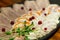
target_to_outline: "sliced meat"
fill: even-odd
[[[0,33],[6,32],[10,30],[12,27],[13,26],[9,26],[4,24],[0,24]]]
[[[14,10],[12,8],[8,7],[3,7],[5,8],[1,8],[1,12],[9,19],[11,20],[15,20],[18,16]]]
[[[49,0],[36,0],[36,3],[39,7],[39,9],[47,7],[49,4]]]
[[[23,4],[15,4],[14,3],[13,8],[17,13],[20,17],[21,15],[27,13],[27,9],[25,8]]]
[[[22,36],[18,37],[17,37],[13,40],[24,40],[24,37]]]
[[[11,27],[10,29],[11,26],[7,26],[3,24],[0,24],[0,38],[3,40],[9,40],[10,37],[14,37],[12,36],[15,34],[7,35],[4,33],[11,30]]]
[[[1,12],[0,17],[0,24],[2,24],[9,25],[10,21],[10,20],[5,17],[7,16],[4,16]]]
[[[39,9],[35,1],[25,1],[25,6],[29,11],[34,10],[39,10]]]
[[[15,22],[10,20],[5,16],[2,14],[0,14],[0,24],[4,24],[8,26],[12,26]]]
[[[0,24],[0,37],[2,37],[6,34],[4,33],[8,31],[11,29],[11,26],[7,26],[3,24]]]

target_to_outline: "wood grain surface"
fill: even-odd
[[[50,40],[60,40],[60,29],[49,39]]]

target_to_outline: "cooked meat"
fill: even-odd
[[[30,12],[27,14],[22,15],[22,16],[17,18],[15,24],[14,24],[12,29],[16,30],[18,30],[14,32],[17,32],[19,36],[23,36],[21,35],[25,36],[25,39],[28,40],[32,40],[45,37],[47,34],[47,37],[49,33],[55,29],[56,29],[57,25],[59,22],[59,20],[58,20],[60,16],[60,10],[58,6],[56,5],[51,5],[53,4],[50,5],[46,8],[43,10],[35,11],[31,11],[31,14]],[[19,38],[15,39],[17,40],[21,39]],[[45,10],[45,11],[44,12],[44,10]],[[17,37],[17,36],[16,35],[16,37]]]
[[[7,18],[7,17],[2,14],[0,14],[0,24],[4,24],[8,26],[9,24],[10,26],[9,22],[10,24],[10,20],[8,19]]]
[[[35,1],[25,1],[25,6],[29,11],[34,10],[39,10],[39,9]]]
[[[0,24],[0,33],[6,32],[7,31],[11,29],[11,26],[8,26],[4,24]]]
[[[47,7],[49,4],[49,0],[36,0],[36,3],[39,7],[39,9]]]
[[[7,24],[7,26],[3,24],[0,24],[0,38],[2,38],[2,40],[8,39],[8,38],[12,36],[13,35],[9,35],[9,36],[4,33],[8,31],[11,29],[11,26],[8,26]]]
[[[24,40],[24,37],[22,36],[18,37],[17,37],[13,40]]]
[[[14,3],[13,8],[17,13],[19,16],[20,16],[25,13],[27,13],[27,9],[25,8],[23,4],[15,4]]]
[[[1,8],[1,12],[9,19],[11,20],[15,20],[18,16],[14,10],[12,8],[8,7],[3,7],[5,8]]]

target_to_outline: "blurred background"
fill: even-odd
[[[9,6],[10,6],[15,3],[21,3],[25,1],[26,0],[0,0],[0,7]],[[59,4],[60,6],[60,0],[49,0],[51,4],[52,3],[55,4]]]
[[[9,6],[15,3],[17,3],[21,2],[21,3],[25,1],[23,0],[0,0],[0,7]]]

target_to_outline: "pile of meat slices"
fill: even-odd
[[[45,6],[46,8],[49,4],[49,1],[47,0],[37,0],[35,1],[25,1],[25,3],[23,4],[15,4],[14,3],[13,8],[9,7],[2,7],[0,10],[1,11],[0,14],[0,38],[5,39],[3,40],[8,40],[9,37],[13,36],[13,33],[11,36],[7,36],[6,37],[5,32],[11,29],[12,27],[13,24],[14,26],[15,20],[16,18],[21,16],[21,15],[29,12],[30,11],[34,11],[35,10],[36,11],[41,9],[45,10]],[[46,14],[45,13],[45,15],[46,15]],[[22,40],[22,39],[21,38],[21,40]]]

